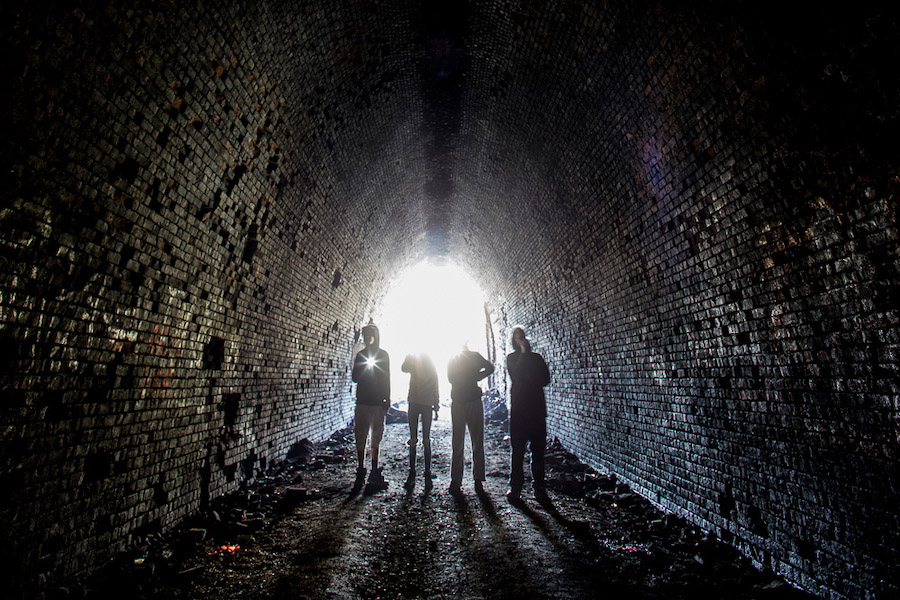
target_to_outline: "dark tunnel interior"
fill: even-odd
[[[525,324],[554,372],[548,395],[550,432],[587,463],[614,473],[657,506],[687,518],[802,588],[832,598],[888,598],[900,593],[900,228],[900,83],[897,15],[858,8],[792,10],[775,3],[488,0],[357,0],[188,3],[141,0],[134,3],[12,3],[2,9],[3,200],[0,206],[0,520],[5,525],[0,562],[13,567],[12,586],[92,571],[142,532],[165,530],[278,459],[299,439],[322,440],[351,420],[354,402],[349,364],[363,324],[377,315],[394,278],[428,258],[465,268],[486,294],[497,357],[507,352],[510,327]]]

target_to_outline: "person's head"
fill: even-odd
[[[432,364],[430,356],[426,353],[421,351],[410,355],[409,358],[411,362],[415,369],[421,370],[428,369]]]
[[[362,332],[363,340],[367,348],[368,347],[379,347],[380,341],[380,335],[377,327],[371,319],[368,324],[362,328]]]
[[[528,348],[528,344],[524,328],[520,326],[515,326],[512,330],[512,338],[511,340],[514,351],[524,351]]]

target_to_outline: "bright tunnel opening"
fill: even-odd
[[[414,353],[424,353],[430,356],[437,370],[442,404],[449,402],[450,385],[447,379],[447,361],[464,346],[487,357],[487,321],[484,293],[474,280],[460,267],[454,264],[436,264],[426,261],[413,267],[398,277],[384,298],[380,327],[383,347],[389,352],[391,359],[391,388],[392,402],[406,402],[409,385],[409,375],[400,370],[405,356]]]

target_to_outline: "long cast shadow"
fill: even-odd
[[[455,500],[458,511],[457,520],[461,528],[461,536],[464,541],[464,559],[468,571],[475,573],[484,572],[484,565],[491,565],[490,576],[481,580],[471,581],[468,590],[456,590],[469,592],[463,596],[502,598],[541,597],[544,592],[542,582],[536,574],[533,564],[529,563],[520,541],[516,540],[503,520],[491,496],[485,492],[476,494],[478,505],[472,505],[464,496]],[[490,529],[490,535],[485,539],[483,525],[479,524],[477,512],[474,507],[480,505]]]
[[[539,505],[555,520],[566,529],[577,539],[593,548],[599,548],[600,544],[596,536],[591,529],[590,524],[584,521],[573,520],[560,513],[549,497],[542,501],[538,501]]]
[[[290,559],[290,566],[265,590],[260,591],[260,598],[273,598],[300,597],[311,592],[320,593],[329,586],[333,576],[332,562],[343,554],[350,533],[357,523],[359,515],[366,503],[361,496],[353,495],[334,505],[333,511],[316,521],[306,523],[300,530],[309,531],[309,535],[296,540],[294,549],[288,552]],[[296,519],[306,519],[302,510],[292,516]]]
[[[573,520],[560,513],[550,498],[537,502],[550,517],[570,533],[588,552],[591,558],[588,562],[583,562],[583,567],[570,572],[570,577],[584,581],[584,585],[589,589],[601,586],[604,593],[595,597],[614,598],[627,597],[636,600],[655,598],[653,595],[618,576],[616,570],[610,567],[608,552],[591,529],[590,523]],[[567,561],[584,561],[577,557],[577,551],[558,533],[558,529],[553,527],[546,517],[534,509],[524,499],[513,505],[533,523],[561,555],[568,556]]]

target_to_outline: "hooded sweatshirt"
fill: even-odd
[[[401,371],[411,373],[408,400],[409,404],[424,407],[430,407],[435,409],[439,408],[439,389],[436,368],[427,354],[411,354],[406,357],[401,367]]]
[[[545,395],[543,387],[550,383],[550,376],[548,367],[541,355],[531,351],[530,344],[526,341],[526,352],[517,350],[507,356],[507,370],[511,380],[510,401],[510,416],[511,422],[541,422],[547,415]]]
[[[352,380],[357,383],[357,403],[365,405],[382,405],[387,406],[390,402],[390,371],[389,356],[387,352],[379,347],[380,337],[377,327],[368,324],[362,331],[366,346],[355,356],[352,373]],[[370,334],[374,334],[374,342],[369,344]]]

